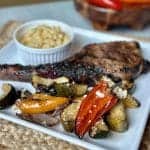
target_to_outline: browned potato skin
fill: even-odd
[[[124,106],[122,102],[119,102],[117,105],[112,108],[106,118],[107,118],[106,121],[107,119],[107,123],[110,129],[112,129],[114,131],[119,132],[123,132],[127,130],[128,128],[128,123],[126,111]]]
[[[102,119],[100,119],[100,120],[96,122],[94,126],[90,129],[89,134],[90,137],[93,138],[97,139],[102,138],[106,138],[109,134],[109,129],[104,120]]]
[[[77,100],[75,101],[71,104],[65,108],[61,114],[61,122],[64,128],[67,132],[73,132],[75,125],[75,121],[78,111],[80,107],[81,101],[79,100],[78,102]]]
[[[140,105],[140,104],[133,96],[129,95],[124,99],[122,101],[123,103],[126,108],[130,108],[130,109],[134,108],[138,108]]]

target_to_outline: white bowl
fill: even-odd
[[[64,23],[58,21],[52,20],[36,20],[38,21],[33,21],[26,23],[22,25],[17,29],[16,30],[13,35],[13,39],[16,45],[18,53],[18,55],[22,60],[25,64],[26,63],[34,65],[49,63],[54,63],[62,61],[71,55],[71,53],[70,48],[74,37],[73,30],[71,27]],[[42,49],[32,48],[24,45],[20,42],[17,40],[28,30],[34,28],[41,25],[52,26],[59,26],[63,32],[65,32],[69,37],[69,41],[66,43],[60,46],[54,48]]]

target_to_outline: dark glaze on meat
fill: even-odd
[[[23,66],[18,64],[12,65],[0,65],[0,79],[5,80],[13,80],[20,81],[31,82],[32,76],[32,74],[36,74],[35,73],[42,77],[50,78],[52,79],[63,76],[68,77],[69,79],[74,81],[78,83],[88,83],[93,81],[97,78],[102,74],[102,70],[100,68],[93,65],[87,65],[85,64],[72,62],[68,61],[64,61],[64,62],[53,64],[48,64],[36,66]]]
[[[5,80],[11,80],[31,82],[32,76],[32,74],[37,74],[40,76],[53,79],[61,76],[65,76],[74,81],[78,83],[85,83],[91,85],[98,78],[103,74],[105,74],[109,75],[115,79],[123,79],[128,80],[133,79],[140,75],[142,72],[146,72],[150,70],[150,65],[149,61],[145,61],[142,56],[140,47],[138,43],[136,42],[128,42],[123,41],[121,42],[113,42],[98,44],[92,44],[85,46],[81,52],[68,60],[59,63],[53,64],[45,64],[37,66],[24,66],[16,64],[17,65],[0,65],[0,79]]]
[[[35,68],[32,66],[24,66],[17,64],[12,65],[4,64],[5,65],[0,65],[0,79],[5,80],[10,80],[19,81],[30,82],[31,80],[32,73],[33,73]]]

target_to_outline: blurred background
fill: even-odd
[[[18,5],[22,5],[36,3],[50,2],[53,1],[63,1],[61,0],[0,0],[0,6],[9,6]]]
[[[91,23],[77,12],[73,4],[73,0],[0,0],[0,27],[2,26],[11,20],[22,21],[26,21],[40,19],[51,19],[63,21],[72,26],[93,30]],[[150,27],[145,28],[142,30],[134,30],[127,28],[119,27],[121,28],[114,28],[114,30],[106,31],[112,34],[117,34],[133,38],[137,38],[143,40],[149,41],[150,39]],[[20,6],[18,7],[8,7],[10,6]],[[57,3],[57,2],[61,2],[62,3]],[[36,4],[37,5],[32,5],[32,4]]]

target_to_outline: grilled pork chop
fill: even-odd
[[[135,5],[130,5],[124,4],[122,10],[118,11],[110,9],[97,7],[89,4],[88,5],[87,0],[74,0],[76,8],[80,13],[91,21],[96,29],[106,30],[109,29],[114,26],[127,26],[134,29],[141,29],[145,26],[150,24],[150,5],[146,4]]]
[[[81,51],[81,53],[77,54],[74,58],[74,60],[81,63],[92,64],[100,68],[101,68],[103,73],[113,75],[114,77],[118,77],[122,79],[131,79],[136,77],[142,73],[144,65],[144,61],[142,56],[140,47],[138,43],[136,42],[129,42],[123,41],[121,42],[113,42],[98,44],[91,44],[84,47]]]
[[[139,44],[136,42],[131,42],[124,41],[120,42],[113,42],[97,44],[91,44],[84,47],[81,52],[68,60],[59,63],[53,64],[47,64],[36,66],[32,66],[12,65],[8,65],[6,64],[0,65],[0,79],[5,80],[13,80],[31,82],[32,76],[32,74],[38,74],[39,76],[54,79],[58,77],[65,76],[74,81],[78,83],[83,83],[91,85],[103,74],[107,74],[112,76],[113,77],[129,80],[134,78],[141,74],[142,72],[149,71],[150,65],[149,61],[144,61],[143,57],[142,56]]]
[[[32,75],[35,74],[39,75],[39,76],[52,79],[56,79],[58,77],[64,76],[69,78],[69,79],[74,81],[78,83],[84,83],[89,84],[93,82],[102,75],[102,69],[93,65],[73,62],[66,60],[66,61],[54,64],[46,64],[35,66],[23,66],[18,64],[10,65],[5,64],[1,65],[0,66],[0,79],[5,80],[11,80],[28,82],[32,82]]]

